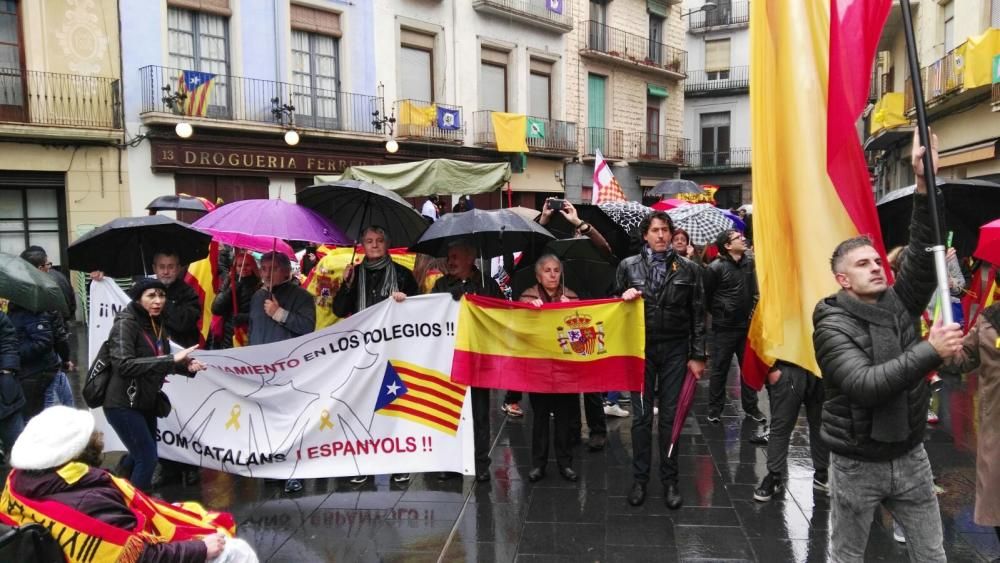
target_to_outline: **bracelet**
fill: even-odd
[[[585,222],[578,228],[578,229],[582,235],[583,234],[589,233],[592,228],[592,227],[589,223]],[[585,230],[583,230],[582,226],[584,225],[588,228]]]

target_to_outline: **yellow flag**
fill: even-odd
[[[530,151],[526,142],[527,116],[523,114],[517,114],[497,112],[492,112],[491,117],[498,152],[505,152],[526,153]]]
[[[1000,29],[992,28],[981,35],[969,38],[964,45],[959,48],[959,55],[962,59],[963,87],[969,89],[992,84],[993,62],[995,56],[1000,55]]]
[[[435,123],[436,117],[436,106],[432,104],[428,106],[422,106],[406,100],[400,102],[399,113],[400,111],[400,125],[411,125],[421,127],[428,127]]]
[[[904,113],[904,94],[900,92],[891,92],[885,94],[876,104],[873,111],[870,129],[870,134],[874,134],[882,129],[908,124],[909,122]]]

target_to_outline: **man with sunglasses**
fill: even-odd
[[[725,405],[725,386],[733,355],[742,363],[751,314],[759,297],[753,258],[748,255],[746,239],[741,232],[730,229],[719,234],[715,242],[720,256],[707,267],[704,279],[706,305],[712,317],[711,361],[708,369],[710,380],[710,396],[708,421],[717,425],[721,420],[721,414]],[[760,423],[766,422],[758,407],[756,392],[744,383],[741,377],[741,400],[745,415]]]

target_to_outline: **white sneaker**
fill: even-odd
[[[616,404],[614,405],[604,406],[604,412],[606,416],[619,417],[626,417],[630,416],[630,413]]]

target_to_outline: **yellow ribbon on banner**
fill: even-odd
[[[328,410],[324,409],[321,413],[321,415],[319,428],[320,432],[326,428],[333,429],[334,427],[333,423],[330,420],[330,414]]]
[[[225,429],[233,428],[233,429],[238,431],[240,428],[239,417],[241,412],[241,408],[239,404],[237,404],[232,407],[230,414],[230,418],[225,425]]]

